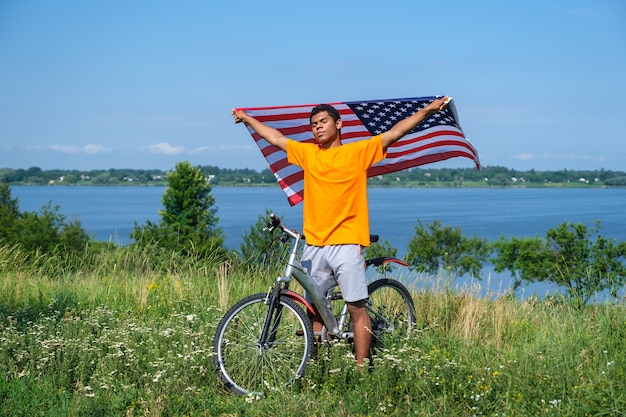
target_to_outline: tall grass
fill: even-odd
[[[373,372],[364,375],[356,369],[350,346],[343,343],[321,348],[298,384],[264,399],[235,397],[223,389],[212,366],[212,337],[220,317],[231,304],[247,294],[266,291],[275,277],[270,271],[244,266],[235,260],[200,260],[133,248],[105,248],[90,254],[92,259],[67,266],[67,260],[51,257],[28,257],[13,247],[0,247],[0,414],[32,416],[132,415],[167,416],[192,415],[345,415],[484,415],[497,416],[555,415],[621,415],[626,408],[626,350],[626,309],[624,305],[591,305],[581,311],[560,300],[528,299],[520,302],[508,296],[481,298],[469,291],[453,290],[446,286],[414,292],[419,326],[406,342],[381,348],[375,356]]]

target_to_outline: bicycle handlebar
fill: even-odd
[[[266,231],[271,234],[275,229],[279,228],[287,235],[292,238],[301,240],[300,239],[304,240],[305,239],[304,235],[300,234],[297,230],[291,230],[281,223],[281,219],[273,213],[270,213],[269,218],[270,216],[270,221],[264,229]]]
[[[271,222],[268,224],[268,228],[272,228],[271,229],[270,231],[274,231],[273,230],[281,225],[281,221],[279,217],[274,214],[276,213],[270,213],[269,217],[270,217]]]
[[[264,229],[271,234],[276,228],[279,228],[285,232],[293,238],[299,235],[302,240],[306,240],[305,235],[301,234],[296,230],[289,230],[286,226],[281,223],[281,219],[273,213],[269,213],[270,221]],[[379,235],[370,235],[370,242],[374,243],[379,241]]]

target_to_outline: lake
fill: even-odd
[[[591,226],[595,220],[600,220],[602,227],[600,235],[620,241],[626,240],[626,189],[594,188],[508,188],[498,189],[476,188],[369,188],[371,231],[398,249],[398,256],[403,256],[419,219],[426,225],[437,219],[445,226],[460,227],[464,234],[495,240],[502,236],[530,237],[537,236],[544,237],[547,230],[567,221]],[[148,220],[159,222],[163,187],[17,186],[11,186],[12,196],[18,199],[20,211],[36,211],[49,202],[60,207],[60,211],[69,219],[77,219],[94,239],[108,241],[123,245],[130,242],[129,236],[136,222],[141,225]],[[218,210],[219,224],[226,236],[226,247],[238,250],[243,234],[269,209],[279,215],[290,228],[302,229],[302,205],[290,207],[279,186],[258,188],[248,187],[216,187],[212,190]],[[509,280],[508,274],[497,274],[487,268],[484,273],[491,277],[489,285],[492,290],[507,287]],[[537,292],[555,290],[543,284],[534,284],[526,289]]]

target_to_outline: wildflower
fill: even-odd
[[[560,399],[549,400],[550,407],[553,408],[559,405],[561,401]]]
[[[93,388],[90,386],[86,386],[82,388],[84,389],[82,390],[86,391],[85,396],[88,397],[95,397],[95,393],[93,392]]]
[[[249,403],[253,403],[251,402],[256,401],[260,400],[260,395],[256,394],[248,394],[245,399],[246,402]]]
[[[158,382],[165,372],[163,371],[158,371],[152,381],[154,382]]]

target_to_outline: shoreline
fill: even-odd
[[[375,184],[368,183],[368,188],[421,188],[425,189],[440,188],[452,189],[457,188],[505,189],[552,188],[593,189],[621,189],[626,188],[626,186],[617,186],[602,184],[568,183],[549,183],[545,184],[535,183],[508,185],[484,185],[475,183],[461,184],[446,183],[436,184]],[[125,187],[168,187],[167,182],[151,183],[133,183],[105,184],[90,184],[86,183],[80,184],[39,184],[15,182],[16,183],[8,183],[9,186],[40,187],[100,187],[104,188]],[[253,184],[227,183],[225,184],[214,184],[210,186],[213,188],[268,188],[277,187],[279,183],[269,184]]]

